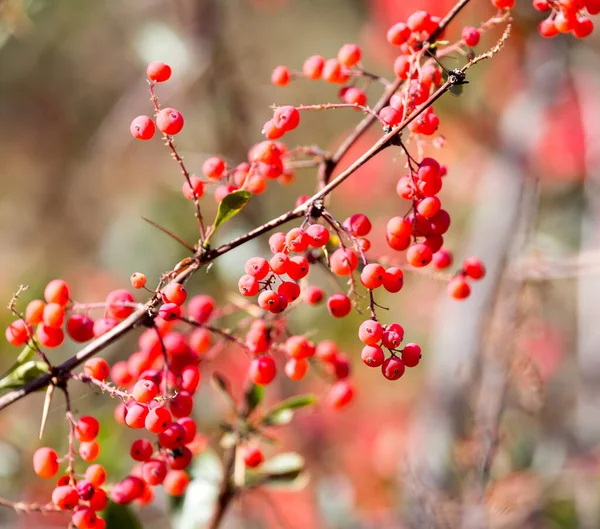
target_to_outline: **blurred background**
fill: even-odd
[[[425,275],[407,275],[403,292],[380,299],[406,330],[407,340],[422,344],[424,363],[394,383],[362,365],[356,332],[361,315],[334,322],[323,308],[302,307],[290,317],[293,329],[310,330],[312,340],[336,339],[350,356],[359,395],[351,407],[339,414],[317,405],[277,433],[282,445],[264,448],[269,455],[288,449],[303,454],[312,479],[300,490],[249,492],[230,510],[224,528],[339,528],[470,527],[593,528],[600,527],[600,327],[597,320],[600,289],[598,238],[600,203],[600,53],[597,33],[580,42],[569,35],[546,41],[536,33],[541,17],[526,0],[517,0],[512,36],[500,55],[472,69],[462,97],[446,96],[435,106],[442,123],[430,153],[449,167],[441,197],[453,220],[445,245],[454,251],[457,268],[464,257],[476,254],[486,262],[488,274],[464,303],[447,299],[444,282]],[[101,301],[112,288],[129,288],[129,275],[137,271],[155,279],[186,255],[186,250],[141,219],[146,216],[193,242],[196,229],[191,205],[181,197],[182,178],[161,141],[135,142],[128,131],[133,116],[151,113],[145,78],[146,63],[157,59],[173,66],[173,79],[157,88],[161,103],[181,110],[187,122],[176,143],[190,170],[199,172],[205,158],[216,153],[234,165],[245,159],[275,104],[311,104],[337,101],[337,87],[302,79],[283,89],[270,85],[270,72],[280,63],[298,71],[308,55],[335,56],[342,43],[361,44],[365,68],[391,79],[394,51],[384,38],[388,27],[420,8],[442,17],[454,3],[448,0],[105,0],[0,0],[0,298],[7,302],[20,283],[31,285],[23,299],[39,298],[48,279],[67,278],[78,302]],[[374,225],[372,256],[402,263],[385,245],[384,222],[407,209],[393,191],[405,164],[399,151],[388,150],[365,166],[332,197],[332,211],[340,220],[357,211],[370,215]],[[34,395],[0,413],[0,497],[47,502],[52,487],[34,476],[30,461],[37,446],[43,395]],[[226,410],[206,383],[199,392],[196,418],[212,444],[197,469],[210,475],[196,481],[193,496],[175,508],[158,492],[154,505],[135,510],[146,528],[194,529],[210,511],[219,474],[218,426]],[[102,417],[102,463],[117,480],[132,468],[126,448],[134,436],[112,420],[115,402],[86,388],[75,389],[75,411]],[[224,242],[293,207],[298,196],[315,190],[315,172],[300,169],[291,185],[272,185],[220,233]],[[350,111],[303,114],[301,127],[286,137],[288,145],[317,145],[328,151],[336,147],[362,116]],[[227,254],[207,273],[198,273],[188,285],[189,292],[213,294],[220,301],[236,284],[246,257],[268,254],[267,236]],[[205,382],[213,368],[225,371],[238,391],[248,365],[246,357],[230,350],[202,368]],[[495,14],[490,2],[471,2],[446,34],[450,41],[458,40],[463,26],[480,24]],[[65,518],[20,514],[0,509],[0,527],[66,527]],[[43,444],[65,449],[67,430],[62,402],[55,398]],[[323,394],[327,387],[316,376],[299,385],[280,377],[268,392],[271,399],[311,390]],[[136,347],[135,335],[104,352],[110,362],[127,357]],[[375,129],[350,152],[347,161],[366,150],[381,134]],[[484,35],[477,50],[492,48],[503,31],[500,27]],[[14,362],[15,348],[0,343],[0,368]],[[58,363],[77,351],[71,343],[50,354]],[[208,219],[215,213],[216,202],[209,195],[203,200]],[[444,59],[449,68],[461,66],[465,60],[458,55]],[[3,326],[12,319],[8,310],[0,313]]]

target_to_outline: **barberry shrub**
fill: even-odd
[[[46,283],[41,299],[27,299],[26,287],[18,288],[8,306],[15,319],[4,330],[7,342],[23,350],[4,378],[0,409],[40,389],[47,390],[41,429],[60,428],[62,424],[46,424],[52,400],[58,395],[66,401],[67,453],[54,446],[40,446],[32,456],[32,472],[54,484],[45,504],[1,502],[20,511],[67,512],[76,529],[101,529],[107,526],[102,513],[110,505],[152,505],[158,486],[169,496],[182,497],[193,479],[192,464],[207,453],[212,432],[200,432],[194,412],[202,403],[197,396],[208,380],[228,408],[217,440],[223,452],[221,483],[208,527],[217,528],[233,498],[259,486],[302,481],[307,469],[298,454],[273,454],[270,444],[278,429],[291,421],[298,410],[320,403],[317,413],[342,412],[361,396],[361,385],[353,379],[353,368],[370,368],[386,383],[402,388],[401,378],[410,378],[428,352],[417,341],[414,331],[385,308],[386,299],[405,296],[404,286],[417,274],[444,281],[449,298],[461,302],[471,296],[475,284],[485,279],[486,265],[475,255],[456,265],[445,238],[451,227],[452,214],[440,193],[452,178],[452,170],[424,151],[439,140],[440,117],[433,108],[437,100],[466,86],[472,68],[509,46],[512,0],[492,0],[489,19],[479,26],[455,27],[469,0],[460,0],[442,19],[421,9],[388,28],[385,38],[395,57],[388,65],[389,76],[372,72],[358,44],[342,43],[335,57],[311,55],[301,64],[275,66],[269,79],[277,88],[316,80],[333,86],[338,102],[305,104],[285,100],[271,111],[261,131],[264,139],[249,147],[242,161],[218,154],[206,157],[195,174],[178,151],[175,138],[188,132],[182,111],[161,103],[160,89],[179,73],[163,62],[150,62],[146,71],[150,102],[148,115],[132,116],[129,132],[149,149],[164,142],[181,175],[181,204],[191,203],[188,216],[198,232],[194,245],[183,243],[190,254],[158,278],[133,269],[127,287],[113,290],[97,303],[81,303],[68,281],[59,278]],[[361,211],[339,218],[331,199],[338,187],[370,160],[389,148],[402,158],[401,170],[387,191],[397,197],[397,207],[376,221]],[[299,196],[293,209],[218,246],[214,235],[227,239],[228,221],[276,184],[289,185],[298,172],[316,172],[315,194]],[[76,384],[85,384],[114,399],[114,422],[136,436],[118,455],[131,459],[129,474],[111,476],[97,458],[102,456],[105,424],[91,410],[73,406],[69,390]],[[285,136],[303,125],[304,115],[325,110],[356,111],[356,126],[333,154],[313,145],[291,146]],[[260,237],[270,250],[238,263],[237,292],[189,295],[196,274],[226,253]],[[600,12],[598,1],[533,1],[534,8],[549,15],[538,27],[544,38],[567,32],[581,39],[593,32],[592,16]],[[300,304],[320,314],[323,332],[336,320],[361,313],[353,348],[344,352],[332,339],[314,340],[312,329],[292,328],[289,317]],[[236,354],[245,357],[244,390],[232,389],[226,368],[216,373],[209,362],[230,348],[229,364],[237,363]],[[308,378],[319,396],[299,390],[297,395],[266,405],[271,385],[284,378],[301,387]],[[100,355],[110,344],[138,330],[136,350],[126,359],[110,363]],[[377,130],[378,140],[343,166],[339,164],[367,129]],[[84,344],[78,353],[59,364],[52,350],[66,343]],[[379,236],[393,258],[383,258],[371,248]],[[457,51],[463,59],[458,65],[444,60]],[[216,215],[207,217],[205,203],[216,203]],[[406,295],[405,303],[419,303]]]

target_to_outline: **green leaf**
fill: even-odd
[[[315,395],[311,394],[307,394],[289,398],[283,401],[266,413],[261,422],[266,425],[281,425],[289,423],[292,420],[295,410],[314,404],[317,400]]]
[[[135,514],[128,506],[117,504],[110,502],[107,508],[103,511],[102,516],[106,522],[106,529],[142,529],[141,523]]]
[[[46,363],[38,360],[31,360],[19,366],[2,379],[0,381],[0,390],[5,389],[17,389],[43,375],[48,373],[48,367]]]
[[[305,471],[305,463],[303,458],[299,454],[292,452],[279,454],[268,460],[262,465],[259,471],[248,473],[246,486],[250,488],[260,486],[265,486],[272,488],[298,489],[304,487],[308,481],[308,475]]]
[[[241,210],[248,202],[252,196],[252,192],[245,190],[236,190],[224,197],[224,198],[219,204],[217,214],[211,230],[210,235],[214,234],[221,225],[239,213]],[[208,238],[205,243],[208,243]]]
[[[234,402],[229,390],[229,385],[227,381],[223,376],[216,372],[211,376],[211,381],[216,390],[231,407],[237,414],[237,410]]]
[[[250,389],[246,394],[247,410],[248,417],[262,401],[264,398],[265,391],[263,386],[253,384]]]
[[[34,358],[36,352],[34,348],[28,344],[27,344],[21,352],[15,361],[0,377],[0,381],[8,376],[12,372],[20,366]]]

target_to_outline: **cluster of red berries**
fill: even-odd
[[[33,337],[41,347],[55,348],[61,345],[65,339],[65,332],[75,342],[82,343],[105,334],[133,312],[136,304],[131,293],[126,290],[116,290],[109,293],[104,304],[100,305],[105,309],[105,316],[94,321],[89,315],[90,307],[85,305],[78,305],[71,302],[69,286],[65,281],[59,279],[48,282],[44,291],[44,300],[32,300],[27,306],[23,319],[16,320],[6,328],[6,338],[12,345],[21,346],[28,342]]]
[[[534,8],[541,12],[549,12],[548,18],[540,22],[538,29],[540,34],[545,37],[550,38],[556,36],[560,33],[571,33],[578,38],[584,38],[590,35],[594,29],[594,23],[588,15],[595,15],[600,13],[600,0],[533,0],[533,4]]]

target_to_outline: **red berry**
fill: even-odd
[[[131,123],[130,127],[130,131],[133,137],[140,140],[150,140],[154,136],[156,128],[154,123],[150,117],[142,115],[135,118]]]
[[[325,63],[325,59],[321,56],[317,55],[313,55],[306,60],[303,65],[303,73],[307,78],[315,80],[320,78],[322,73],[323,68]]]
[[[134,386],[132,391],[132,395],[135,400],[140,403],[147,403],[151,401],[158,395],[159,391],[157,385],[153,382],[149,380],[139,380]]]
[[[314,286],[308,286],[302,293],[302,297],[304,302],[310,305],[316,305],[322,302],[325,294],[324,294],[323,290],[318,287]]]
[[[95,440],[87,442],[81,442],[78,452],[82,460],[89,462],[94,461],[98,457],[100,450],[99,443]]]
[[[327,400],[331,407],[335,409],[341,409],[350,403],[354,396],[354,388],[350,383],[344,380],[340,380],[331,387]]]
[[[403,279],[404,275],[401,269],[396,267],[389,267],[385,272],[383,279],[383,285],[385,289],[389,292],[394,293],[399,292],[403,287]]]
[[[466,45],[472,47],[476,46],[479,42],[480,38],[480,33],[478,29],[470,26],[465,26],[462,31],[462,39]]]
[[[299,125],[300,117],[299,111],[295,107],[287,105],[277,108],[274,113],[273,121],[276,127],[286,132],[290,131],[294,129]]]
[[[350,231],[350,233],[356,237],[364,237],[369,234],[372,228],[371,222],[367,216],[363,214],[358,213],[353,215],[344,221],[343,225]]]
[[[382,370],[384,377],[390,380],[397,380],[404,374],[405,370],[405,365],[401,360],[394,356],[392,356],[384,361],[382,365]]]
[[[338,293],[330,296],[327,302],[327,308],[331,315],[337,318],[345,317],[350,313],[352,306],[350,299],[346,295]]]
[[[215,303],[212,297],[207,295],[198,295],[191,299],[188,304],[188,313],[191,318],[201,324],[206,323],[209,319],[215,307]]]
[[[146,276],[141,273],[137,272],[131,275],[130,279],[131,283],[134,288],[137,289],[143,288],[146,284],[147,280]]]
[[[164,108],[156,115],[156,125],[160,131],[167,135],[175,135],[182,130],[184,123],[184,119],[180,112],[172,108]]]
[[[430,263],[432,259],[433,253],[425,244],[419,243],[410,247],[407,252],[407,259],[410,264],[415,267],[423,267]]]
[[[273,71],[271,77],[271,82],[276,86],[286,86],[290,81],[291,77],[291,73],[289,69],[285,66],[277,66]]]
[[[366,345],[372,345],[376,344],[381,341],[383,334],[383,328],[379,322],[372,320],[368,320],[363,322],[359,328],[358,333],[359,339]]]
[[[79,497],[77,491],[72,486],[68,485],[60,486],[55,488],[52,494],[52,501],[58,508],[66,510],[70,510],[77,506],[79,502]]]
[[[417,344],[411,343],[407,343],[402,351],[402,361],[406,367],[415,367],[419,362],[421,358],[421,348]]]
[[[85,475],[85,479],[95,487],[99,487],[105,483],[107,476],[106,471],[102,465],[94,464],[89,466],[86,470]]]
[[[42,347],[52,348],[60,346],[64,340],[64,333],[62,329],[58,328],[49,327],[43,324],[38,326],[36,333],[37,340]]]
[[[96,513],[92,508],[83,506],[79,506],[74,510],[72,517],[72,525],[78,529],[99,529],[98,520]],[[92,493],[93,495],[93,488]]]
[[[185,391],[181,391],[169,401],[169,406],[170,410],[174,417],[185,417],[190,415],[192,411],[193,407],[193,396]]]
[[[362,271],[360,277],[361,283],[367,288],[372,290],[380,287],[384,282],[386,271],[384,267],[376,263],[372,263],[365,266]]]
[[[67,321],[66,329],[69,336],[75,341],[81,343],[91,340],[94,336],[94,321],[88,317],[82,314],[73,314]]]
[[[112,318],[100,318],[94,322],[93,331],[95,339],[105,334],[111,330],[119,324],[119,320]]]
[[[162,82],[166,81],[170,78],[171,74],[171,67],[168,65],[162,62],[155,61],[148,64],[146,73],[148,78],[153,81],[158,82]]]
[[[276,368],[275,363],[272,357],[267,355],[263,355],[253,360],[250,365],[249,372],[249,376],[254,383],[258,385],[267,385],[275,378],[276,372]]]
[[[225,170],[225,162],[221,158],[217,157],[211,157],[204,162],[202,167],[202,171],[205,176],[210,179],[218,180],[222,177]]]
[[[125,418],[126,425],[130,427],[137,429],[144,428],[146,416],[147,416],[149,411],[147,406],[143,404],[135,402],[131,405],[127,407],[127,412]]]
[[[434,253],[432,260],[432,264],[435,269],[440,270],[447,268],[452,264],[453,260],[451,252],[445,248],[441,248],[441,249]]]
[[[129,476],[123,480],[115,484],[111,492],[111,499],[114,503],[121,504],[128,504],[141,497],[144,491],[144,483],[139,477]]]
[[[30,326],[21,319],[20,319],[10,323],[5,332],[6,339],[11,345],[16,346],[20,346],[25,344],[29,340],[29,336],[32,331]]]
[[[159,434],[159,443],[164,449],[174,450],[184,445],[186,438],[186,430],[181,424],[177,423],[172,423],[163,433]]]
[[[36,474],[42,478],[49,479],[53,477],[57,474],[59,467],[57,453],[52,449],[45,447],[41,447],[33,454],[33,467]]]
[[[475,280],[481,279],[485,276],[486,270],[484,264],[479,258],[471,257],[464,260],[463,265],[463,270],[466,275],[471,278]]]
[[[56,303],[63,306],[68,304],[70,297],[69,287],[65,281],[58,279],[49,282],[46,286],[44,292],[44,297],[47,303]]]
[[[381,347],[377,345],[366,345],[362,350],[361,355],[361,359],[367,366],[372,367],[378,367],[382,365],[385,359],[384,353]]]
[[[183,495],[185,491],[190,480],[189,476],[187,474],[184,470],[170,470],[167,474],[163,482],[163,486],[166,493],[172,496],[179,496]]]
[[[462,275],[458,275],[449,281],[447,288],[447,292],[452,298],[460,300],[465,299],[469,296],[471,291],[470,287],[465,279]]]
[[[400,22],[395,24],[388,30],[387,35],[387,39],[389,43],[394,45],[399,46],[407,42],[411,35],[411,30],[404,22]]]
[[[159,311],[159,315],[163,320],[167,321],[171,321],[175,320],[179,318],[181,314],[181,310],[180,306],[173,303],[165,303],[160,307]]]
[[[75,435],[78,440],[86,442],[91,441],[96,438],[99,432],[100,426],[98,420],[91,416],[82,416],[78,421],[75,428]]]
[[[347,248],[341,248],[332,253],[330,260],[330,266],[335,275],[346,276],[351,274],[358,266],[358,259],[355,253],[351,250]]]
[[[37,325],[41,323],[43,319],[43,311],[46,304],[41,300],[33,300],[28,303],[25,314],[25,320],[31,325]]]
[[[292,380],[297,381],[303,379],[306,374],[309,365],[307,360],[302,358],[299,359],[295,358],[289,358],[286,363],[284,369],[285,374]]]
[[[351,68],[359,62],[361,58],[361,51],[360,47],[355,44],[344,44],[338,52],[337,58],[341,64],[349,68]]]
[[[339,352],[338,346],[334,341],[330,340],[326,340],[321,342],[317,345],[315,353],[317,357],[321,360],[325,362],[330,362],[334,361]]]
[[[262,452],[259,448],[255,447],[247,447],[244,453],[244,462],[246,466],[251,468],[255,468],[262,464],[264,460],[264,456]]]
[[[392,127],[398,125],[402,122],[402,114],[403,113],[391,106],[383,107],[379,113],[379,117],[388,125]]]
[[[118,289],[109,293],[106,299],[106,311],[109,316],[116,319],[123,319],[129,316],[134,310],[133,304],[134,300],[133,295],[128,291],[124,289]]]

